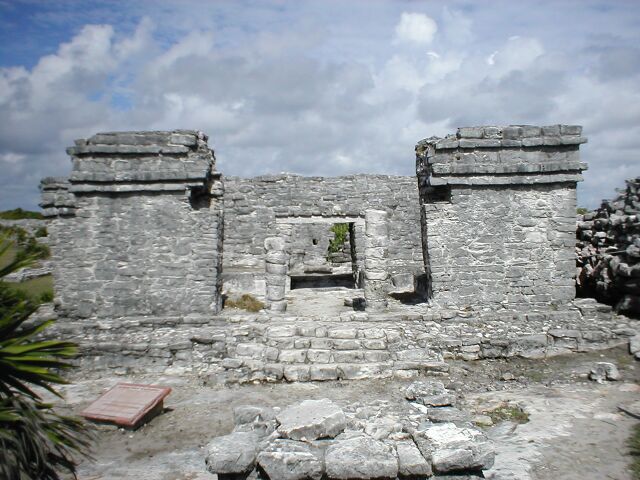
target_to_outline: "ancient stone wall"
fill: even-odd
[[[420,276],[423,267],[419,223],[418,189],[415,177],[372,175],[357,175],[341,177],[307,177],[285,174],[245,179],[225,176],[225,228],[223,265],[225,290],[230,293],[250,292],[259,296],[264,295],[264,239],[278,233],[288,239],[290,258],[296,259],[296,252],[304,251],[299,242],[305,241],[313,248],[313,237],[302,238],[302,234],[313,230],[300,228],[302,224],[309,224],[327,231],[333,223],[354,223],[357,262],[364,263],[364,213],[366,209],[380,209],[388,212],[390,233],[388,266],[391,273],[410,273]],[[318,241],[316,248],[324,248],[326,254],[326,237]]]
[[[68,151],[73,161],[73,169],[68,182],[60,179],[45,179],[42,184],[44,214],[50,218],[50,243],[54,265],[55,292],[60,314],[67,318],[112,318],[141,315],[161,316],[211,314],[220,309],[219,281],[222,218],[221,201],[222,187],[214,168],[215,160],[203,134],[192,131],[168,132],[126,132],[96,135],[87,140],[78,140]]]
[[[577,126],[556,125],[548,127],[517,126],[460,128],[456,134],[443,139],[431,138],[417,144],[417,171],[420,178],[425,268],[428,272],[432,299],[439,304],[463,306],[481,305],[524,309],[536,306],[563,305],[575,298],[575,274],[574,241],[576,198],[576,186],[586,165],[580,162],[578,148],[586,140]]]

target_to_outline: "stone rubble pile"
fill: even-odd
[[[366,403],[356,402],[343,409],[328,399],[307,400],[284,409],[252,406],[241,406],[234,409],[234,432],[215,438],[207,446],[206,463],[208,470],[222,480],[237,479],[299,480],[410,479],[465,479],[484,478],[482,471],[492,467],[495,454],[493,445],[482,432],[472,426],[468,415],[454,407],[456,396],[448,391],[440,381],[424,381],[411,384],[404,395],[411,403],[400,408],[389,401],[379,400]]]
[[[640,177],[626,181],[626,188],[619,191],[619,195],[613,200],[605,200],[597,210],[578,216],[577,229],[577,292],[579,296],[595,298],[602,302],[614,305],[618,312],[634,316],[640,316]]]

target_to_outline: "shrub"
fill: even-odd
[[[0,213],[0,219],[10,220],[33,219],[44,219],[43,215],[39,212],[24,210],[20,208],[15,208],[17,209],[2,211]]]
[[[70,342],[39,339],[41,332],[51,325],[52,321],[31,323],[26,321],[39,305],[27,299],[24,293],[11,287],[2,280],[7,274],[35,262],[35,256],[17,257],[0,269],[0,478],[27,480],[60,480],[59,470],[66,470],[75,476],[76,466],[75,456],[88,456],[92,436],[81,420],[57,414],[50,403],[46,403],[33,387],[39,387],[61,397],[53,385],[68,383],[59,373],[72,367],[68,360],[77,354],[77,346]],[[0,238],[0,257],[6,253],[12,242],[5,236]]]
[[[342,252],[344,244],[347,240],[349,232],[349,225],[346,223],[335,223],[329,230],[334,233],[334,238],[330,240],[328,251],[328,255],[332,254]]]
[[[48,236],[48,232],[46,227],[42,226],[41,226],[34,232],[34,236],[37,238],[46,237]]]

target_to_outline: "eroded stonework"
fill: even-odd
[[[578,159],[582,127],[557,125],[548,127],[517,126],[461,128],[453,136],[423,140],[416,146],[417,178],[369,175],[324,178],[287,175],[224,179],[214,170],[215,160],[203,133],[192,131],[107,133],[79,141],[69,151],[75,165],[69,179],[45,179],[42,184],[44,212],[50,219],[58,321],[52,332],[78,341],[84,350],[80,363],[87,368],[134,371],[198,373],[214,381],[299,381],[391,377],[411,378],[425,371],[439,376],[447,372],[446,358],[474,359],[519,356],[537,357],[622,344],[636,334],[637,322],[615,314],[609,307],[584,300],[575,303],[575,186],[586,166]],[[221,307],[224,295],[261,299],[267,308],[255,314]]]

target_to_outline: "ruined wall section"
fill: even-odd
[[[44,214],[51,218],[50,241],[53,257],[56,301],[61,316],[68,318],[109,318],[151,315],[165,317],[216,313],[220,307],[221,228],[223,224],[221,206],[222,184],[214,170],[215,160],[203,134],[195,131],[127,132],[98,134],[87,140],[80,140],[68,150],[74,164],[68,183],[58,179],[45,179],[42,184]]]
[[[261,296],[264,292],[264,241],[267,237],[287,231],[285,225],[300,222],[329,221],[351,223],[356,223],[355,243],[360,254],[364,252],[364,213],[367,208],[388,211],[390,236],[388,266],[392,274],[410,272],[418,275],[423,273],[422,252],[419,225],[420,212],[416,177],[375,175],[358,175],[338,177],[305,177],[289,174],[249,178],[225,177],[225,207],[224,274],[226,291],[237,293],[247,290]],[[303,229],[288,228],[293,233]]]
[[[421,185],[422,221],[425,244],[425,267],[429,273],[432,299],[438,304],[464,306],[482,305],[520,309],[536,306],[563,305],[575,298],[575,265],[574,244],[576,197],[576,186],[586,165],[579,160],[578,146],[586,141],[579,126],[556,125],[548,127],[515,126],[460,128],[454,137],[427,139],[417,145],[417,170]]]

